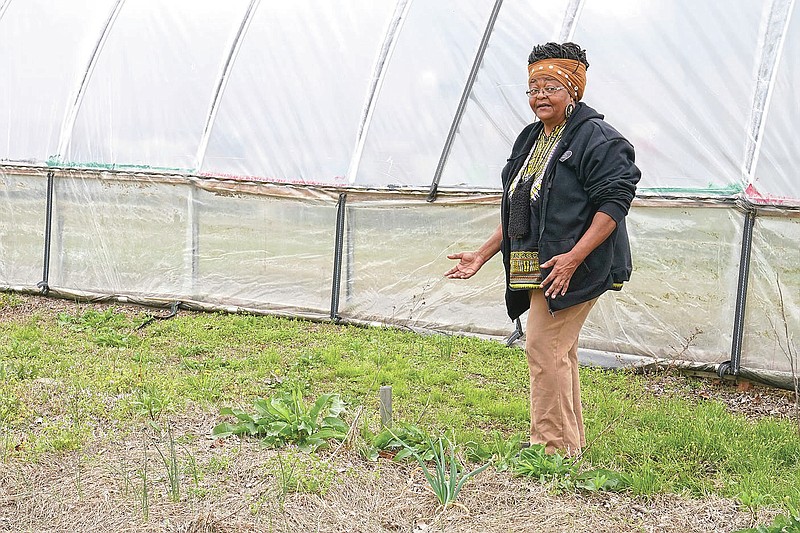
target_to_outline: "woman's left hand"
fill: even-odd
[[[545,297],[550,297],[554,298],[565,295],[568,289],[570,281],[574,273],[582,261],[571,251],[564,254],[557,255],[540,265],[541,268],[552,268],[551,272],[541,283],[542,287],[545,288]]]

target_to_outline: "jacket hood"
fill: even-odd
[[[583,123],[592,119],[604,119],[604,115],[601,114],[594,109],[583,102],[578,102],[571,116],[567,121],[567,125],[562,138],[568,140]]]

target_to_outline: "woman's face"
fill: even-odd
[[[537,76],[529,82],[529,89],[531,92],[529,96],[529,103],[536,116],[549,128],[556,126],[565,120],[566,116],[566,106],[573,101],[567,89],[562,86],[560,82],[549,76]],[[550,91],[554,88],[559,88],[554,92],[548,92],[548,86]]]

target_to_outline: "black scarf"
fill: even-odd
[[[508,234],[513,238],[520,238],[527,234],[530,230],[531,202],[531,190],[532,186],[535,181],[535,176],[530,176],[525,180],[518,183],[511,198],[509,212]]]

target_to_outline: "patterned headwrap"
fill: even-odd
[[[568,89],[571,96],[577,101],[581,100],[583,95],[586,84],[586,66],[581,62],[576,60],[568,59],[553,58],[549,59],[540,60],[528,65],[529,83],[536,77],[542,75],[551,76],[560,82]]]

